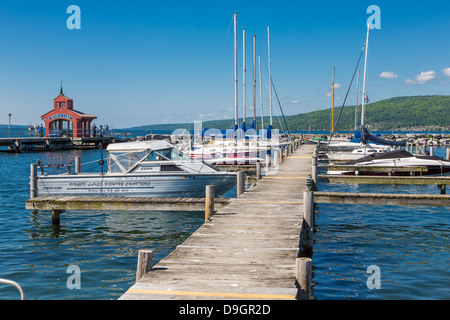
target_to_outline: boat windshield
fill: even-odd
[[[109,152],[108,159],[108,171],[111,173],[125,173],[144,158],[149,153],[149,149],[144,151],[128,152]]]
[[[143,160],[146,161],[158,161],[179,160],[191,160],[191,158],[180,151],[174,148],[170,148],[172,149],[157,150],[159,151],[153,151]]]
[[[184,160],[192,160],[191,158],[180,151],[174,148],[169,148],[167,149],[158,150],[156,151],[148,150],[129,152],[117,151],[109,152],[108,161],[108,171],[111,173],[125,173],[127,172],[138,163],[144,161],[148,162],[157,161]]]

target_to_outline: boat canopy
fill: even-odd
[[[127,173],[137,165],[142,162],[168,161],[187,160],[192,160],[189,156],[177,149],[171,144],[165,141],[156,141],[143,141],[111,144],[107,147],[108,155],[108,173]]]
[[[108,152],[120,151],[124,152],[125,151],[133,151],[156,150],[160,150],[165,149],[174,148],[174,146],[166,141],[162,140],[157,140],[153,141],[141,141],[131,142],[117,143],[109,144],[107,148]]]

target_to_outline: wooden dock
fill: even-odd
[[[26,201],[26,209],[33,210],[96,210],[136,210],[171,211],[205,211],[205,198],[150,198],[138,197],[134,198],[102,197],[83,197],[67,196],[65,197],[38,197],[30,199]],[[221,209],[231,201],[225,198],[219,198],[214,201],[215,209]]]
[[[302,269],[304,259],[300,258],[301,252],[302,232],[305,228],[303,194],[306,189],[305,179],[311,174],[312,164],[311,158],[317,145],[302,145],[302,146],[285,159],[278,169],[261,179],[252,187],[221,209],[206,222],[182,244],[145,274],[119,299],[124,300],[201,299],[279,299],[286,300],[299,298],[299,282],[302,288],[301,272],[306,273],[308,269]]]
[[[85,149],[97,149],[101,147],[105,148],[108,144],[116,142],[122,142],[129,141],[129,138],[110,136],[105,136],[103,137],[85,137],[81,138],[61,137],[22,137],[0,138],[0,146],[7,147],[9,152],[55,151],[60,150]]]

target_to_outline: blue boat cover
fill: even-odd
[[[368,141],[373,142],[379,144],[395,146],[406,146],[406,142],[404,141],[388,141],[381,138],[380,139],[380,135],[374,136],[365,128],[364,129],[364,137],[361,137],[366,141]],[[356,133],[358,131],[355,131],[355,135]]]

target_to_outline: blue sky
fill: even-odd
[[[116,129],[149,124],[191,122],[200,120],[229,119],[234,118],[233,13],[238,12],[238,46],[239,114],[242,115],[242,29],[246,30],[247,100],[247,116],[252,114],[252,52],[251,36],[256,34],[257,52],[262,58],[264,114],[268,115],[267,26],[270,27],[272,77],[285,114],[297,114],[330,107],[332,70],[335,65],[336,107],[341,107],[366,35],[367,8],[374,4],[381,8],[381,29],[370,32],[367,90],[371,102],[398,96],[421,95],[448,95],[450,91],[450,3],[446,1],[289,1],[134,1],[18,1],[0,3],[0,123],[8,123],[8,113],[12,113],[12,124],[40,124],[40,116],[50,110],[62,80],[65,94],[74,99],[75,109],[96,115],[98,124],[108,124]],[[65,12],[70,5],[78,5],[81,10],[81,30],[69,30],[65,22],[71,15]],[[356,88],[352,87],[346,105],[354,105],[356,101]],[[257,92],[257,114],[260,115],[259,82]],[[274,115],[280,114],[274,95]],[[360,67],[362,79],[363,62]]]

